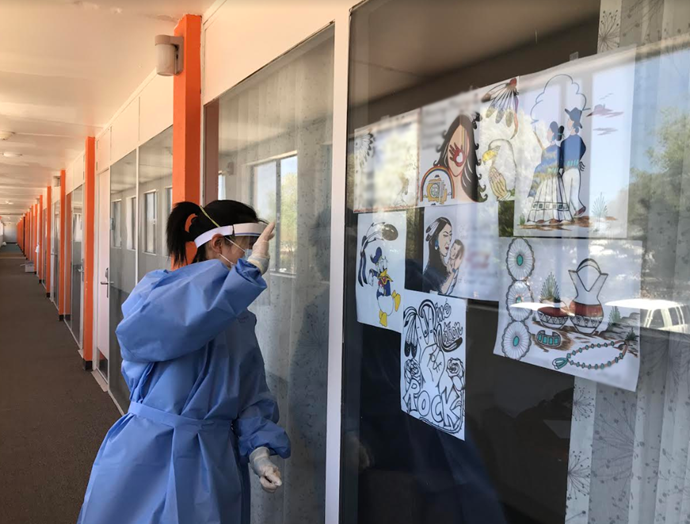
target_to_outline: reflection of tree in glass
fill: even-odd
[[[649,275],[643,282],[646,288],[642,290],[650,296],[668,297],[670,292],[681,293],[688,288],[688,282],[676,279],[676,253],[679,244],[677,231],[680,213],[685,211],[689,180],[686,164],[686,157],[690,141],[690,116],[674,108],[661,111],[661,123],[650,135],[652,139],[656,138],[647,151],[647,167],[631,167],[629,195],[629,233],[632,239],[645,241],[646,256],[643,260],[643,271]]]
[[[606,199],[604,197],[601,193],[598,198],[594,202],[592,208],[592,213],[594,217],[602,220],[606,218],[608,214],[608,207],[606,203]]]

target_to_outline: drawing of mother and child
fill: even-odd
[[[582,160],[587,148],[579,133],[582,128],[582,110],[576,107],[570,110],[566,109],[569,136],[564,139],[564,127],[552,120],[547,131],[548,145],[544,146],[535,129],[535,135],[542,150],[541,160],[535,169],[528,195],[530,202],[527,222],[539,224],[559,224],[563,222],[571,222],[584,215],[586,208],[580,199],[581,179],[585,167]]]

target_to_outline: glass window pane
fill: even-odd
[[[53,219],[52,223],[53,233],[52,232],[53,244],[52,248],[53,266],[51,280],[52,289],[51,292],[51,298],[54,304],[57,306],[59,305],[59,298],[60,288],[59,284],[60,264],[61,263],[59,254],[60,250],[60,202],[58,201],[53,204]]]
[[[297,226],[298,194],[297,155],[280,160],[280,218],[278,222],[279,230],[279,243],[280,253],[279,260],[279,272],[294,274],[296,269]]]
[[[218,143],[207,143],[206,189],[218,183],[218,192],[206,193],[207,203],[218,198],[238,200],[253,206],[262,219],[277,221],[276,241],[272,243],[271,270],[267,275],[268,288],[250,308],[258,317],[256,332],[264,360],[268,385],[278,400],[282,425],[287,429],[292,442],[293,455],[288,461],[277,460],[286,479],[279,502],[264,493],[252,477],[252,522],[324,522],[325,480],[326,381],[327,376],[330,233],[330,201],[333,70],[333,28],[329,27],[208,105],[206,111],[218,111],[218,127],[205,134],[207,141],[216,137]]]
[[[134,250],[135,248],[136,215],[136,205],[137,197],[133,196],[127,199],[126,233],[127,243],[127,249]]]
[[[109,351],[111,364],[110,391],[122,409],[126,411],[129,405],[129,390],[121,372],[122,359],[118,340],[115,334],[115,329],[122,319],[122,305],[134,288],[136,281],[136,263],[133,234],[136,215],[136,152],[135,150],[111,166],[110,177],[112,234],[117,241],[111,242],[109,272],[111,284],[109,289],[110,339]],[[126,232],[125,246],[121,240],[121,232]]]
[[[166,201],[165,212],[163,216],[168,217],[172,210],[173,205],[172,188],[173,187],[169,187],[165,189]]]
[[[145,239],[145,252],[148,254],[155,254],[156,244],[156,240],[155,236],[156,230],[156,219],[157,193],[155,192],[145,193],[145,227],[144,231]]]
[[[66,268],[68,272],[66,276],[69,280],[67,288],[71,291],[67,299],[69,303],[69,311],[66,311],[65,317],[68,326],[81,347],[81,312],[83,293],[83,226],[82,222],[83,208],[83,185],[72,192],[66,201],[69,205],[68,212],[70,217],[69,232],[70,246],[66,246],[70,251],[69,255],[70,267]]]
[[[251,201],[250,205],[255,209],[259,217],[269,222],[276,221],[277,215],[277,203],[278,199],[277,184],[277,169],[278,163],[275,161],[271,161],[254,166],[254,173],[251,191]],[[277,262],[278,264],[276,243],[272,243],[270,247],[271,260],[270,265],[271,270],[275,270]]]
[[[120,248],[122,240],[121,239],[121,201],[118,200],[111,203],[111,247]]]
[[[151,271],[159,269],[169,269],[170,265],[168,260],[165,235],[166,223],[172,208],[172,126],[139,147],[139,192],[141,204],[140,214],[141,218],[140,223],[139,263],[138,276],[139,280]],[[162,193],[166,198],[158,198]]]
[[[687,516],[688,469],[686,436],[679,439],[678,427],[690,424],[687,326],[678,327],[680,309],[690,303],[690,176],[690,12],[688,0],[539,2],[369,0],[352,10],[350,30],[345,296],[340,524],[368,522],[500,523],[507,524],[682,522]]]

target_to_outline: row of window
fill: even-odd
[[[144,253],[157,255],[156,242],[156,227],[158,216],[158,190],[153,190],[144,194],[144,226],[143,230],[144,240]],[[137,196],[126,197],[126,249],[135,250],[135,239]],[[122,248],[121,220],[122,216],[121,211],[122,200],[111,201],[111,248]],[[165,201],[164,216],[168,217],[172,209],[172,187],[165,187]]]

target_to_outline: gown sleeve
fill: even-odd
[[[247,458],[258,447],[267,447],[271,452],[285,458],[290,457],[291,449],[289,438],[284,429],[277,424],[279,417],[279,411],[276,400],[270,391],[266,382],[265,367],[254,329],[256,324],[256,318],[252,315],[251,327],[246,332],[243,342],[247,351],[247,355],[241,365],[240,411],[238,418],[234,423],[234,430],[237,435],[240,455]]]
[[[266,285],[258,269],[241,259],[231,271],[218,260],[192,264],[173,272],[155,272],[143,279],[123,305],[124,320],[118,325],[116,331],[123,359],[134,362],[159,362],[175,359],[200,349],[217,336],[258,297]]]

